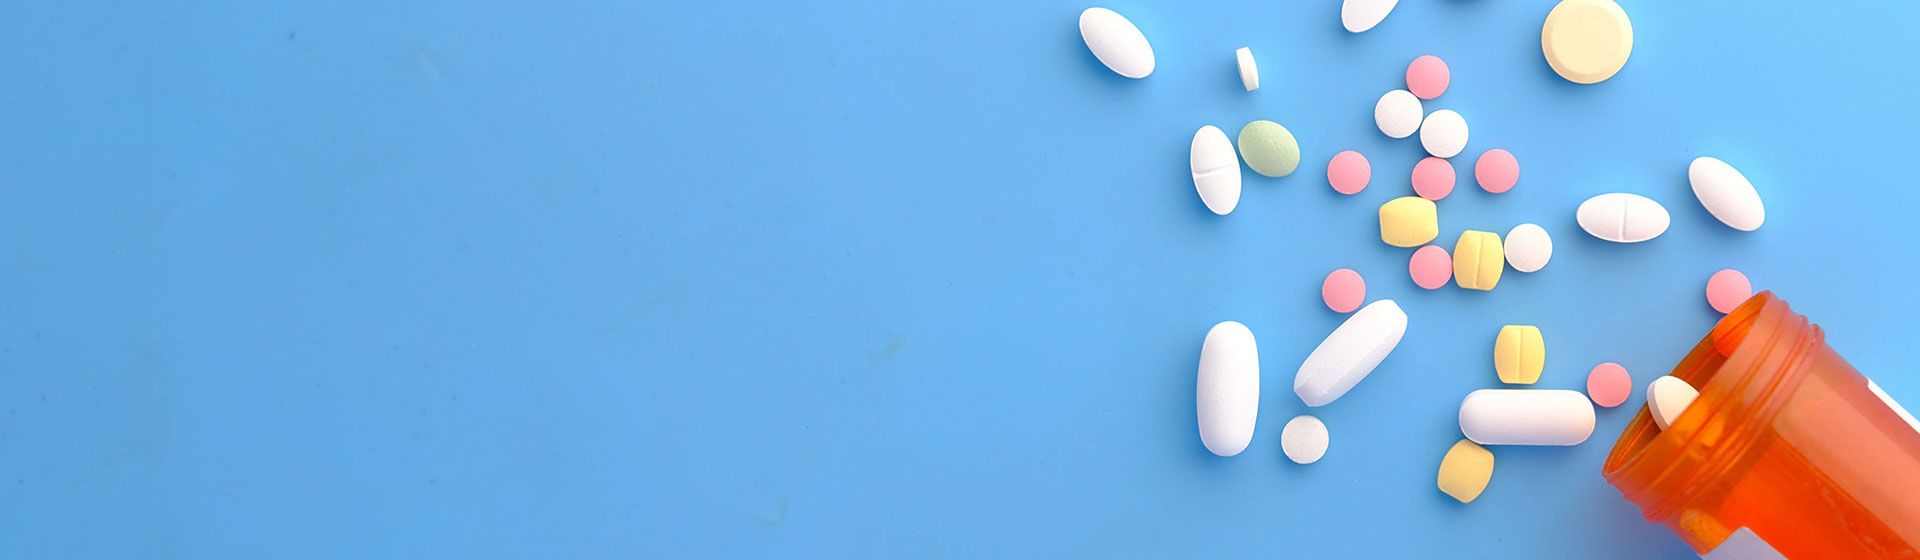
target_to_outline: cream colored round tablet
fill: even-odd
[[[1330,440],[1328,429],[1324,423],[1316,417],[1303,414],[1293,418],[1283,426],[1282,439],[1283,452],[1289,459],[1299,464],[1311,464],[1323,457],[1329,446]]]
[[[1542,29],[1541,42],[1544,56],[1553,70],[1567,80],[1582,84],[1592,84],[1607,80],[1620,71],[1629,58],[1633,44],[1633,31],[1627,15],[1621,7],[1611,0],[1562,0],[1548,15]]]

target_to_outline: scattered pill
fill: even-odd
[[[1429,200],[1438,201],[1449,195],[1453,189],[1456,177],[1453,167],[1448,160],[1435,157],[1427,157],[1418,162],[1413,169],[1411,180],[1415,192],[1421,197]]]
[[[1456,284],[1463,288],[1475,290],[1492,290],[1497,284],[1505,267],[1502,244],[1498,235],[1491,232],[1468,230],[1461,233],[1453,252],[1453,274]]]
[[[1671,376],[1662,376],[1652,381],[1647,388],[1647,406],[1654,421],[1660,429],[1665,430],[1671,426],[1699,395],[1698,391],[1684,380]]]
[[[1706,285],[1706,297],[1711,307],[1716,311],[1723,314],[1731,312],[1752,295],[1752,287],[1748,278],[1741,272],[1731,269],[1724,269],[1712,274]]]
[[[1537,382],[1543,369],[1545,348],[1542,334],[1536,326],[1524,325],[1504,325],[1497,335],[1494,350],[1495,369],[1501,381],[1508,384],[1532,384]]]
[[[1288,421],[1283,428],[1282,437],[1282,447],[1285,454],[1289,459],[1299,464],[1311,464],[1323,457],[1330,443],[1330,435],[1324,422],[1314,416],[1303,414],[1295,417]]]
[[[1334,271],[1325,278],[1321,291],[1324,303],[1332,310],[1339,313],[1347,313],[1359,308],[1364,299],[1366,288],[1363,278],[1355,270],[1342,268]]]
[[[1515,186],[1519,177],[1519,165],[1516,158],[1505,149],[1494,149],[1483,153],[1475,163],[1475,179],[1484,191],[1495,194],[1507,192]]]
[[[1238,142],[1240,155],[1250,168],[1262,175],[1270,177],[1282,177],[1290,174],[1297,168],[1300,157],[1299,147],[1294,136],[1283,126],[1270,120],[1258,120],[1247,124],[1239,131]]]
[[[1433,245],[1427,245],[1414,252],[1410,259],[1409,268],[1410,276],[1417,286],[1429,290],[1439,289],[1452,279],[1452,263],[1450,255],[1443,248]]]
[[[1408,91],[1396,89],[1383,94],[1376,104],[1374,115],[1377,126],[1382,133],[1392,138],[1407,138],[1419,130],[1423,121],[1424,110],[1420,99]]]
[[[1610,408],[1618,406],[1626,401],[1631,392],[1632,384],[1630,375],[1624,367],[1616,363],[1606,362],[1596,366],[1590,371],[1586,384],[1588,395],[1594,403],[1600,406]]]
[[[1343,28],[1352,33],[1359,33],[1364,32],[1374,27],[1384,20],[1395,6],[1398,0],[1344,0],[1342,4],[1341,17]]]
[[[1462,402],[1459,413],[1461,429],[1468,439],[1482,445],[1576,445],[1588,439],[1594,429],[1595,412],[1587,397],[1576,391],[1529,389],[1481,389],[1470,393]]]
[[[1399,197],[1382,205],[1379,210],[1379,216],[1382,240],[1387,244],[1398,247],[1416,247],[1432,241],[1438,234],[1437,215],[1437,207],[1432,201],[1418,197]]]
[[[1107,8],[1093,7],[1083,11],[1079,19],[1079,29],[1085,42],[1096,58],[1113,71],[1125,77],[1139,79],[1150,75],[1155,67],[1155,58],[1150,45],[1140,30],[1127,18]]]
[[[1444,93],[1450,82],[1450,71],[1445,62],[1435,55],[1423,55],[1418,57],[1409,65],[1406,75],[1408,90],[1420,99],[1430,100],[1438,97]]]
[[[1577,221],[1583,230],[1597,238],[1620,243],[1634,243],[1653,239],[1664,233],[1670,224],[1670,216],[1660,204],[1644,196],[1627,193],[1609,193],[1592,197],[1582,203],[1576,213]]]
[[[1610,0],[1563,0],[1550,11],[1543,25],[1541,39],[1543,54],[1552,69],[1563,78],[1579,84],[1591,84],[1603,81],[1615,75],[1627,62],[1633,46],[1633,30],[1627,15],[1619,5]]]
[[[1244,87],[1246,91],[1256,91],[1259,87],[1259,76],[1256,62],[1249,48],[1243,47],[1236,50],[1236,57],[1239,74]]]
[[[1191,141],[1190,152],[1190,167],[1196,189],[1207,208],[1218,215],[1227,215],[1235,209],[1240,198],[1242,181],[1239,162],[1233,144],[1219,128],[1207,124],[1198,130]]]
[[[1484,491],[1490,480],[1494,466],[1494,456],[1490,451],[1467,439],[1462,439],[1452,446],[1442,459],[1438,474],[1438,488],[1444,493],[1462,503],[1471,503]]]
[[[1511,229],[1504,238],[1503,249],[1507,263],[1519,272],[1530,273],[1542,269],[1550,260],[1553,250],[1551,238],[1544,228],[1534,223],[1523,223]]]
[[[1350,195],[1358,193],[1365,189],[1370,180],[1370,164],[1363,154],[1348,149],[1337,154],[1330,160],[1327,173],[1329,183],[1335,191],[1345,195]]]
[[[1468,126],[1463,117],[1453,110],[1443,109],[1427,115],[1420,126],[1420,141],[1427,152],[1434,157],[1450,158],[1459,154],[1467,144],[1469,136]]]
[[[1236,455],[1245,449],[1252,440],[1259,403],[1259,380],[1257,346],[1252,332],[1240,322],[1226,321],[1217,324],[1208,331],[1201,352],[1197,384],[1197,409],[1199,430],[1204,446],[1214,454],[1225,457]]]
[[[1404,335],[1407,325],[1407,316],[1393,300],[1378,300],[1366,306],[1351,316],[1323,340],[1309,355],[1296,373],[1294,391],[1309,407],[1317,407],[1330,403],[1342,396],[1363,379],[1390,353]]]
[[[1711,157],[1698,157],[1689,164],[1688,176],[1693,192],[1705,208],[1717,219],[1728,226],[1741,231],[1754,231],[1764,223],[1765,215],[1764,206],[1756,190],[1746,177],[1730,165],[1721,160]]]

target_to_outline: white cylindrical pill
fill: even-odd
[[[1367,305],[1351,316],[1316,347],[1297,371],[1294,387],[1296,393],[1309,407],[1318,407],[1338,399],[1368,375],[1392,350],[1404,335],[1408,320],[1401,308],[1391,300],[1379,300]]]
[[[1566,390],[1509,389],[1483,389],[1472,392],[1462,401],[1459,413],[1460,430],[1471,440],[1482,445],[1576,445],[1588,439],[1595,427],[1595,412],[1589,399],[1580,392]]]
[[[1249,48],[1242,47],[1236,50],[1236,57],[1239,74],[1246,91],[1256,91],[1259,87],[1259,76],[1256,62]]]
[[[1217,324],[1209,330],[1204,341],[1198,371],[1196,399],[1199,432],[1203,443],[1210,452],[1223,457],[1237,455],[1249,445],[1253,437],[1259,402],[1259,377],[1257,349],[1253,333],[1240,322],[1226,321]]]

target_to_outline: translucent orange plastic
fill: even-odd
[[[1700,389],[1700,395],[1665,432],[1657,428],[1644,408],[1628,425],[1605,462],[1602,475],[1653,522],[1666,525],[1700,554],[1714,549],[1736,529],[1747,528],[1789,558],[1920,558],[1920,433],[1867,387],[1867,380],[1825,344],[1822,331],[1767,291],[1754,296],[1720,321],[1671,373]]]

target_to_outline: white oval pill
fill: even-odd
[[[1199,431],[1203,443],[1210,452],[1223,457],[1236,455],[1248,446],[1253,436],[1259,401],[1259,378],[1257,348],[1253,333],[1240,322],[1226,321],[1217,324],[1209,330],[1204,341],[1198,371],[1196,399]]]
[[[1330,443],[1330,436],[1326,425],[1316,417],[1304,414],[1295,417],[1287,422],[1283,429],[1282,436],[1283,451],[1289,459],[1299,464],[1311,464],[1323,457]]]
[[[1647,388],[1647,405],[1651,416],[1658,427],[1663,430],[1667,429],[1690,405],[1698,396],[1698,391],[1684,380],[1670,376],[1662,376],[1652,381]]]
[[[1296,394],[1310,407],[1322,406],[1338,399],[1368,375],[1393,349],[1404,335],[1408,319],[1402,309],[1392,300],[1377,300],[1352,315],[1319,344],[1306,359],[1297,372],[1294,387]]]
[[[1198,130],[1191,141],[1190,150],[1190,168],[1197,192],[1208,209],[1219,215],[1227,215],[1236,208],[1241,192],[1242,179],[1238,156],[1232,143],[1221,129],[1207,124]]]
[[[1688,175],[1693,192],[1705,208],[1717,219],[1732,228],[1743,231],[1753,231],[1763,224],[1765,217],[1764,206],[1756,190],[1746,177],[1730,165],[1721,160],[1711,157],[1697,157],[1689,166]]]
[[[1460,427],[1467,438],[1482,445],[1574,445],[1584,442],[1592,434],[1595,424],[1595,412],[1589,399],[1580,392],[1567,390],[1511,389],[1483,389],[1472,392],[1462,401],[1459,413]]]
[[[1392,138],[1405,138],[1415,133],[1420,127],[1424,115],[1422,102],[1413,94],[1406,90],[1395,89],[1386,93],[1377,101],[1374,114],[1377,126],[1382,133]]]
[[[1534,223],[1523,223],[1510,230],[1503,241],[1506,261],[1517,271],[1529,273],[1542,269],[1549,262],[1553,249],[1551,238],[1544,228]]]
[[[1427,115],[1420,126],[1420,141],[1427,152],[1435,157],[1450,158],[1460,153],[1468,143],[1468,127],[1463,117],[1453,110],[1442,109]]]
[[[1620,243],[1633,243],[1652,239],[1664,233],[1670,224],[1670,214],[1658,203],[1641,195],[1626,193],[1608,193],[1589,198],[1577,208],[1576,218],[1582,229],[1597,238]]]
[[[1243,47],[1236,50],[1236,56],[1239,74],[1244,87],[1248,91],[1253,91],[1259,89],[1259,77],[1256,62],[1249,48]]]
[[[1342,4],[1341,17],[1343,28],[1352,33],[1359,33],[1364,32],[1374,27],[1384,20],[1396,5],[1398,0],[1344,0]]]
[[[1143,78],[1152,73],[1155,67],[1155,57],[1150,45],[1140,30],[1127,18],[1107,8],[1093,7],[1083,11],[1079,19],[1079,29],[1085,42],[1092,53],[1107,67],[1120,75],[1130,78]]]

